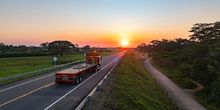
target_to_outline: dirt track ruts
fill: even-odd
[[[170,93],[171,97],[175,99],[175,101],[180,108],[184,110],[207,110],[204,107],[197,102],[191,97],[187,94],[178,86],[171,80],[163,74],[158,70],[152,66],[150,62],[151,58],[149,58],[145,60],[145,65],[149,71],[162,85],[166,90],[166,91]]]

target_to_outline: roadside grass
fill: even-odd
[[[197,85],[193,82],[186,79],[186,77],[184,77],[184,76],[180,71],[178,68],[171,68],[173,69],[165,68],[161,68],[154,63],[152,59],[151,62],[150,60],[151,64],[161,72],[168,77],[173,81],[179,86],[186,89],[193,89],[197,87]]]
[[[123,59],[117,68],[113,73],[109,79],[107,79],[109,84],[108,83],[106,87],[103,83],[101,87],[102,89],[100,95],[97,91],[92,97],[92,99],[94,103],[92,103],[92,108],[99,110],[105,109],[130,110],[177,110],[178,108],[173,104],[171,100],[169,100],[167,95],[163,92],[161,86],[155,83],[154,79],[150,73],[147,70],[144,65],[144,60],[139,61],[138,62],[136,53],[132,51],[128,51]],[[89,105],[88,106],[88,102],[84,108],[85,109],[87,109]],[[111,89],[106,89],[106,88],[110,88]]]
[[[3,78],[16,75],[25,73],[37,70],[46,68],[55,66],[55,64],[52,58],[56,56],[35,56],[37,57],[20,57],[4,58],[0,58],[0,78]],[[82,55],[84,54],[75,54],[73,55],[64,55],[63,57],[57,56],[58,59],[56,63],[58,65],[62,64],[76,61],[81,60],[86,58]]]
[[[176,107],[168,98],[164,93],[159,85],[157,85],[151,75],[147,71],[143,64],[143,60],[139,62],[138,62],[136,57],[137,55],[133,52],[128,52],[122,61],[118,69],[113,73],[117,76],[112,80],[114,81],[113,90],[115,90],[115,96],[113,96],[113,99],[116,100],[116,103],[119,108],[117,109],[134,109],[145,110],[143,109],[149,110],[153,110],[153,109],[157,110],[161,109],[166,110],[175,109]]]

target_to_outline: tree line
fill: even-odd
[[[184,77],[190,78],[194,80],[203,85],[209,95],[210,93],[210,101],[214,101],[216,103],[220,104],[220,22],[215,22],[213,23],[198,23],[194,24],[190,31],[188,31],[192,33],[188,39],[177,38],[173,40],[161,39],[163,40],[153,40],[148,44],[142,43],[137,47],[140,51],[144,52],[148,52],[150,57],[152,57],[153,62],[161,67],[166,68],[179,68]]]
[[[39,47],[32,46],[28,47],[24,45],[15,46],[11,45],[5,45],[4,43],[0,43],[0,57],[16,57],[31,56],[48,55],[58,55],[63,56],[64,53],[73,52],[80,52],[79,50],[79,46],[80,45],[76,44],[75,45],[68,41],[54,41],[49,43],[47,42],[41,43]],[[84,52],[88,52],[90,48],[90,46],[88,45],[85,46],[81,48]]]
[[[47,55],[51,55],[50,53],[46,53],[39,47],[32,46],[28,47],[24,45],[15,46],[11,45],[5,45],[4,43],[0,43],[0,58],[7,57],[19,57],[32,56],[36,56]]]

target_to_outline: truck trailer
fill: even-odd
[[[87,53],[86,56],[86,61],[80,64],[74,66],[68,69],[63,70],[56,73],[55,74],[55,83],[68,82],[70,82],[72,84],[77,84],[83,80],[83,77],[86,72],[95,72],[99,70],[100,70],[101,65],[100,63],[101,57],[96,53]]]

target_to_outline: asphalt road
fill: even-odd
[[[76,85],[72,85],[68,83],[60,84],[58,84],[54,83],[55,78],[54,74],[58,71],[49,72],[44,74],[29,78],[11,83],[1,86],[0,87],[0,110],[55,110],[70,110],[74,109],[95,86],[107,73],[114,65],[116,63],[112,60],[115,58],[121,59],[124,54],[122,52],[114,54],[104,57],[103,58],[101,62],[101,70],[95,73],[85,73],[83,81]]]
[[[171,80],[163,74],[158,70],[152,66],[150,62],[151,58],[147,58],[149,59],[145,60],[145,65],[147,68],[156,79],[160,81],[160,82],[166,89],[171,95],[172,98],[174,95],[175,100],[178,100],[178,104],[180,104],[181,108],[184,110],[207,110],[197,102],[184,92],[183,93],[182,89],[178,86]]]

